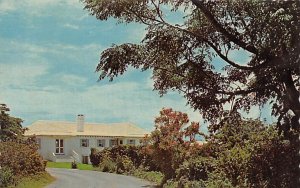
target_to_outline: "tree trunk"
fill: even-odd
[[[294,85],[294,81],[293,81],[291,72],[290,70],[283,72],[283,82],[285,86],[286,90],[286,96],[284,100],[285,100],[285,102],[288,106],[288,108],[292,110],[295,115],[295,116],[300,117],[300,109],[299,92]]]

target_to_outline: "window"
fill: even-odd
[[[120,145],[123,145],[123,140],[120,140],[119,144],[120,142]]]
[[[81,147],[89,147],[89,140],[87,139],[81,139]]]
[[[64,154],[64,147],[63,149],[64,145],[63,139],[56,139],[55,141],[55,145],[56,151],[55,149],[56,154]]]
[[[113,139],[111,139],[110,142],[110,147],[116,146],[117,144],[117,140]]]
[[[135,140],[133,139],[129,139],[128,141],[127,139],[127,144],[130,145],[135,145]]]
[[[97,140],[97,146],[100,147],[105,147],[105,140],[103,139],[99,139],[101,140]]]

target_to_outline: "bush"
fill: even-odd
[[[143,147],[129,146],[118,146],[111,148],[107,148],[101,151],[96,150],[98,149],[92,148],[91,150],[91,154],[90,156],[91,162],[93,166],[100,167],[100,169],[104,169],[106,171],[110,171],[114,172],[116,169],[116,172],[121,173],[131,173],[132,170],[138,168],[143,168],[148,171],[155,171],[157,170],[157,166],[154,162],[150,153],[146,152],[145,148]],[[116,164],[117,165],[115,170],[110,167],[112,163]]]
[[[135,168],[132,161],[131,160],[128,156],[118,156],[116,162],[117,160],[116,170],[118,174],[121,174],[126,173],[130,174]]]
[[[207,187],[258,187],[274,187],[278,188],[293,187],[298,187],[297,182],[299,175],[298,167],[299,161],[298,151],[299,143],[297,133],[292,133],[288,141],[282,136],[274,126],[265,126],[256,121],[243,121],[240,125],[234,126],[224,126],[214,137],[213,144],[216,152],[215,167],[214,171],[209,176],[207,183]]]
[[[185,161],[176,171],[176,178],[177,180],[184,179],[191,181],[196,180],[196,181],[203,180],[205,180],[204,181],[208,179],[208,174],[213,171],[214,167],[214,159],[208,157],[196,156],[198,157],[191,158]]]
[[[203,187],[212,188],[238,188],[234,186],[233,186],[230,180],[226,177],[226,173],[224,172],[219,172],[215,171],[211,173],[210,172],[208,180],[205,182],[205,186]],[[244,188],[244,186],[239,186],[242,188]]]
[[[150,171],[148,172],[155,171],[160,171],[160,169],[157,162],[154,160],[153,155],[153,149],[147,146],[142,146],[138,148],[138,155],[140,156],[141,160],[140,165],[135,167],[143,168],[146,171]]]
[[[115,173],[116,171],[116,162],[114,162],[111,158],[107,157],[103,159],[99,166],[100,170],[104,172],[106,172]]]
[[[92,164],[94,167],[98,167],[101,161],[101,153],[95,148],[91,148],[90,160]]]
[[[140,178],[153,182],[155,182],[157,184],[161,184],[163,178],[163,174],[161,172],[153,171],[144,171],[144,169],[136,169],[133,173],[134,176]]]
[[[141,156],[139,152],[139,148],[135,146],[121,145],[120,146],[116,146],[112,148],[106,149],[106,152],[108,152],[111,159],[112,159],[115,161],[117,161],[119,156],[125,156],[132,161],[133,165],[137,167],[141,164],[143,157],[144,156]],[[104,150],[103,152],[105,152]]]
[[[163,188],[204,188],[205,186],[203,181],[178,181],[168,180],[163,186]],[[217,188],[221,188],[219,187],[214,187]]]
[[[4,167],[0,169],[0,187],[6,187],[10,184],[12,184],[14,180],[13,178],[13,174],[12,170],[8,169],[10,168]]]
[[[0,166],[9,168],[15,176],[25,176],[39,173],[45,171],[45,167],[43,161],[41,157],[37,152],[35,148],[25,144],[13,142],[0,142],[0,149],[1,153],[0,158]]]
[[[73,169],[77,169],[77,163],[75,161],[71,163],[71,168]]]

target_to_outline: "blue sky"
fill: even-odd
[[[83,8],[83,4],[77,0],[24,0],[20,1],[14,0],[0,0],[0,7],[0,90],[0,103],[6,103],[11,109],[11,115],[24,119],[24,125],[26,126],[37,120],[63,120],[74,121],[77,114],[82,113],[86,115],[86,121],[93,122],[131,122],[150,130],[153,126],[153,122],[162,107],[169,107],[188,113],[192,121],[201,121],[200,115],[187,106],[184,98],[175,92],[169,94],[161,98],[156,91],[153,91],[153,83],[151,79],[151,72],[141,72],[137,70],[130,70],[123,76],[112,82],[105,81],[97,82],[98,74],[94,72],[98,62],[101,51],[114,44],[120,44],[126,42],[140,42],[145,32],[144,28],[140,25],[135,24],[123,25],[116,25],[114,20],[102,22],[91,16]]]
[[[131,69],[123,76],[112,82],[105,81],[97,82],[98,74],[94,72],[98,62],[101,51],[109,47],[113,44],[120,44],[126,42],[139,42],[145,33],[144,27],[136,24],[122,25],[117,25],[113,19],[103,22],[88,14],[87,10],[83,10],[84,5],[78,0],[0,0],[0,91],[0,103],[6,103],[11,109],[11,115],[24,119],[24,125],[26,126],[37,120],[63,120],[74,121],[77,114],[81,113],[86,115],[86,121],[93,122],[132,122],[151,131],[154,119],[158,114],[161,108],[168,107],[188,113],[192,121],[201,121],[201,116],[186,105],[186,100],[176,92],[172,92],[161,98],[156,91],[153,91],[153,84],[150,71],[144,72]]]

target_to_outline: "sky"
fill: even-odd
[[[186,99],[175,91],[160,97],[157,91],[153,91],[153,82],[151,78],[151,71],[142,72],[138,70],[130,69],[123,76],[119,77],[112,82],[106,80],[98,82],[98,75],[95,71],[101,52],[113,44],[120,44],[128,42],[137,43],[143,38],[145,31],[143,26],[136,24],[116,24],[115,20],[110,19],[105,22],[99,21],[86,10],[80,0],[0,0],[0,103],[6,103],[11,110],[10,115],[24,119],[23,125],[27,126],[38,120],[52,120],[75,121],[77,114],[84,114],[86,121],[103,123],[124,122],[130,122],[148,130],[153,128],[155,118],[163,107],[168,107],[187,113],[192,121],[202,121],[200,114],[186,105]],[[204,125],[201,130],[206,130]],[[240,59],[241,55],[235,58]]]
[[[192,121],[201,121],[199,113],[194,111],[186,104],[186,100],[176,92],[172,92],[161,98],[157,91],[153,91],[153,84],[150,71],[142,72],[138,70],[131,69],[111,83],[106,80],[98,82],[98,75],[95,71],[101,52],[113,44],[121,44],[127,42],[139,42],[145,33],[143,26],[136,24],[122,25],[113,20],[102,22],[89,15],[88,11],[83,9],[84,5],[78,0],[24,0],[20,1],[14,0],[0,0],[0,99],[0,103],[6,103],[11,110],[10,115],[24,119],[24,126],[27,126],[38,120],[52,120],[75,121],[77,114],[84,114],[86,121],[91,122],[111,123],[116,122],[131,122],[150,131],[153,127],[155,118],[163,107],[171,107],[176,110],[188,113]]]

